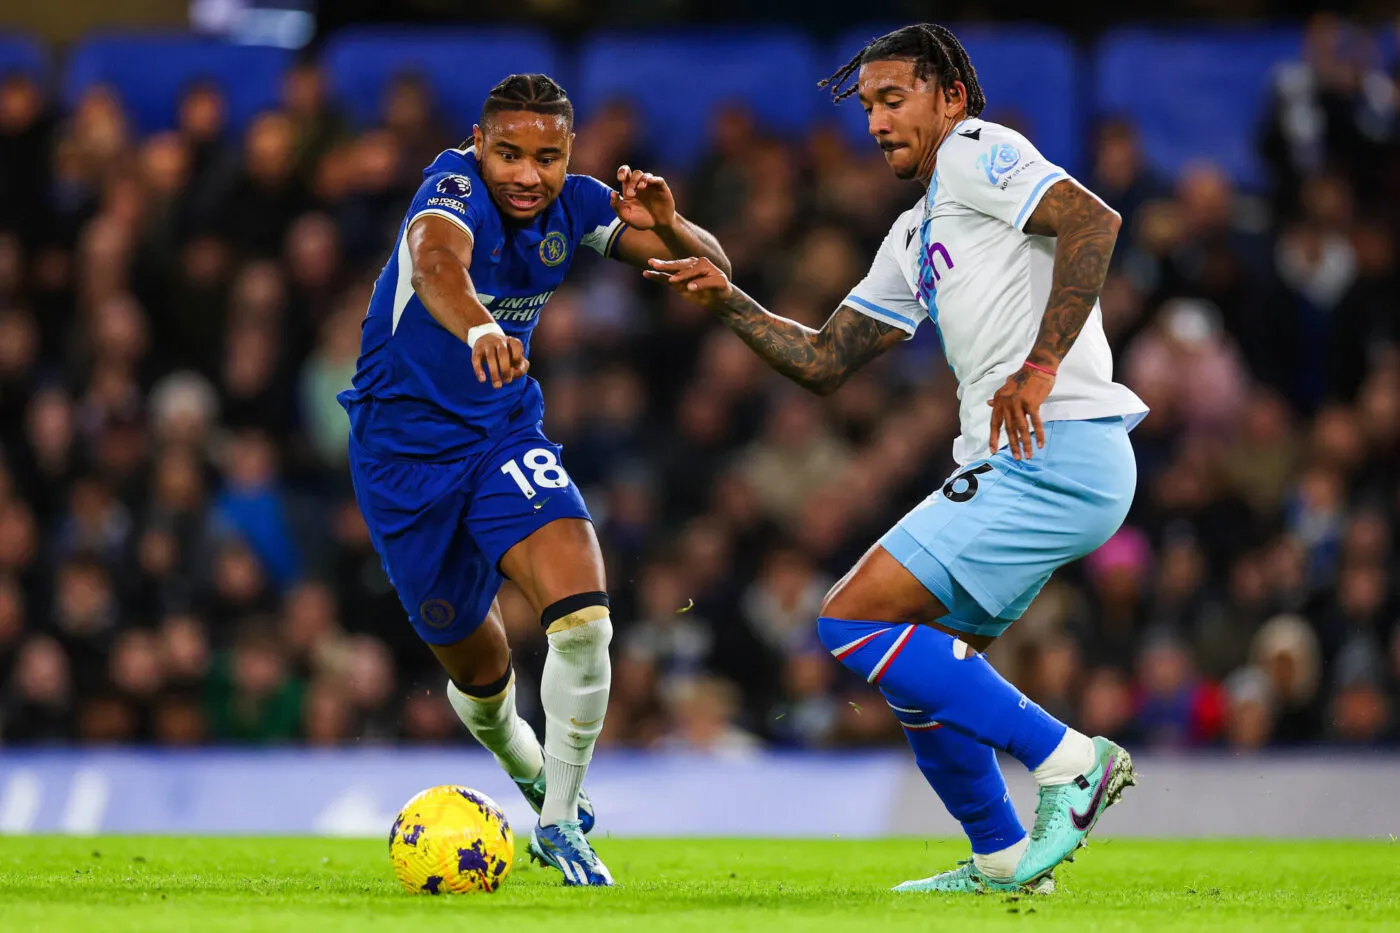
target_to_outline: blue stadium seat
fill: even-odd
[[[740,102],[748,106],[763,126],[780,133],[800,132],[809,126],[823,100],[814,83],[824,74],[824,63],[804,36],[789,33],[718,31],[695,34],[602,33],[585,40],[580,55],[578,87],[572,91],[583,114],[620,96],[634,101],[643,118],[648,146],[666,165],[691,166],[704,154],[713,113],[726,103]]]
[[[0,32],[0,78],[15,73],[22,73],[38,79],[46,78],[49,70],[49,59],[46,49],[38,40],[19,33]]]
[[[258,113],[278,105],[282,78],[293,57],[286,49],[239,45],[183,33],[102,34],[83,40],[70,55],[63,86],[65,102],[71,107],[90,85],[108,83],[117,90],[135,126],[144,133],[174,127],[180,98],[189,85],[208,79],[221,87],[226,97],[229,127],[237,133]]]
[[[953,27],[955,33],[966,47],[989,103],[984,114],[990,120],[1008,123],[1023,131],[1047,157],[1073,172],[1082,171],[1083,125],[1081,71],[1073,44],[1061,33],[1051,28],[1014,26],[1000,27]],[[896,28],[898,24],[870,25],[846,33],[839,39],[821,75],[825,76],[847,60],[870,39]],[[842,104],[841,123],[854,137],[869,143],[863,112],[853,100]]]
[[[329,74],[331,86],[353,120],[363,127],[378,123],[382,96],[389,83],[401,73],[416,73],[425,79],[434,92],[439,114],[452,132],[465,136],[479,117],[481,105],[490,89],[510,72],[546,72],[568,87],[567,75],[560,73],[561,60],[553,44],[540,34],[521,30],[470,30],[355,28],[337,33],[328,41],[322,60]]]
[[[1249,29],[1174,31],[1132,29],[1114,30],[1103,37],[1095,53],[1095,95],[1098,114],[1132,116],[1140,127],[1146,154],[1156,167],[1172,176],[1191,160],[1206,159],[1216,162],[1239,183],[1254,187],[1264,180],[1264,170],[1256,155],[1259,123],[1268,100],[1274,66],[1299,57],[1302,33],[1295,29]]]

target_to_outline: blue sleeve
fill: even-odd
[[[474,241],[478,230],[490,206],[482,202],[490,197],[481,182],[467,175],[448,172],[440,172],[427,176],[415,195],[408,215],[408,227],[423,215],[440,216],[462,227]]]
[[[619,236],[627,225],[618,218],[611,205],[612,189],[600,181],[589,176],[573,176],[572,198],[574,211],[579,220],[578,232],[580,244],[591,248],[605,257],[611,257]]]

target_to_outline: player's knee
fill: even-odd
[[[587,651],[606,650],[613,635],[607,593],[591,592],[568,597],[547,607],[541,615],[541,621],[552,647],[558,650],[578,650]]]

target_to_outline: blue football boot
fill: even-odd
[[[580,823],[576,821],[563,821],[547,826],[536,824],[527,847],[530,856],[535,862],[561,870],[566,886],[613,886],[614,881],[609,871],[584,837]]]

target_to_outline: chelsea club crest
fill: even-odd
[[[542,241],[539,248],[539,255],[542,262],[547,266],[553,267],[558,265],[564,261],[567,255],[567,242],[562,232],[555,231],[549,233]]]

